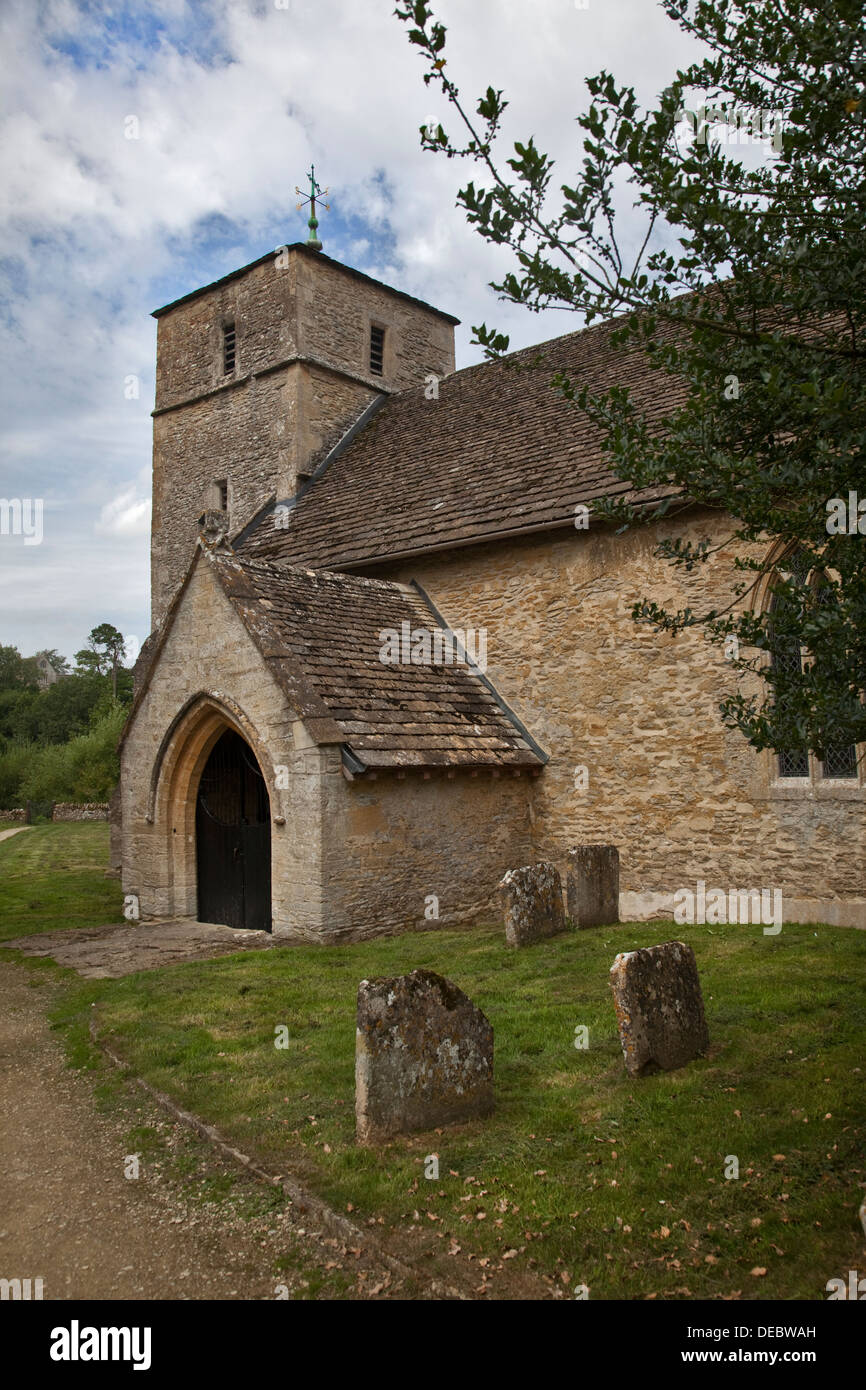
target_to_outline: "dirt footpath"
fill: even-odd
[[[283,1297],[405,1298],[398,1281],[372,1257],[305,1228],[289,1204],[276,1201],[270,1210],[261,1185],[241,1174],[232,1185],[233,1201],[201,1201],[195,1193],[236,1175],[148,1100],[101,1109],[94,1101],[94,1074],[67,1067],[62,1042],[45,1020],[56,988],[50,977],[0,959],[0,1278],[44,1279],[44,1299],[271,1299]],[[138,1124],[159,1132],[163,1158],[143,1159],[138,1180],[123,1176],[130,1128]],[[170,1161],[173,1152],[182,1152],[189,1176],[180,1180]],[[259,1215],[241,1215],[234,1200],[239,1192]]]

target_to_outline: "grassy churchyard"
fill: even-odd
[[[502,927],[424,933],[342,947],[292,947],[170,967],[117,980],[84,981],[65,971],[56,1022],[65,1032],[72,1060],[102,1066],[85,1045],[92,1003],[97,1002],[100,1029],[134,1070],[278,1173],[292,1172],[336,1207],[442,1278],[472,1255],[481,1287],[491,1274],[519,1290],[521,1278],[566,1292],[585,1283],[592,1299],[776,1298],[825,1300],[825,1284],[862,1260],[863,1234],[857,1212],[866,1188],[863,1037],[866,1024],[866,933],[814,924],[764,936],[760,926],[680,926],[661,922],[576,931],[520,951],[506,949]],[[355,998],[361,978],[404,973],[422,966],[452,978],[486,1014],[494,1028],[497,1109],[494,1117],[368,1150],[354,1144]],[[712,1040],[709,1056],[675,1072],[629,1081],[624,1071],[607,974],[616,952],[676,938],[694,947]],[[105,876],[107,826],[87,823],[37,827],[0,845],[0,934],[5,939],[31,932],[120,921],[120,885]],[[288,1029],[288,1046],[274,1046],[281,1025]]]

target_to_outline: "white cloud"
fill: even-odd
[[[94,529],[97,535],[129,536],[134,535],[148,535],[150,530],[151,502],[150,497],[140,498],[137,493],[137,489],[133,483],[102,507]]]
[[[27,554],[0,547],[0,580],[6,596],[0,641],[71,651],[103,619],[140,635],[148,630],[146,506],[155,333],[149,310],[281,244],[307,235],[294,192],[312,158],[335,211],[320,220],[326,252],[460,316],[458,365],[478,358],[469,345],[471,326],[483,320],[511,333],[515,347],[576,327],[562,314],[532,315],[500,303],[486,285],[509,265],[506,254],[483,243],[455,206],[456,191],[473,171],[420,151],[417,126],[430,117],[455,130],[449,108],[422,80],[423,64],[387,0],[293,0],[285,10],[266,0],[152,0],[145,6],[62,0],[6,0],[0,12],[0,47],[5,57],[5,111],[0,140],[0,175],[6,195],[0,218],[0,249],[10,285],[0,337],[0,380],[5,394],[2,493],[46,498],[46,540]],[[592,0],[584,12],[568,0],[433,0],[449,31],[448,70],[472,99],[492,83],[510,97],[506,137],[531,133],[560,160],[566,181],[580,164],[574,115],[586,103],[582,77],[606,67],[652,96],[691,51],[680,33],[649,0]],[[137,117],[139,139],[125,139],[125,118]],[[138,399],[123,392],[130,375],[141,382]]]

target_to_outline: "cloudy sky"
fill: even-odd
[[[42,501],[41,535],[0,535],[0,643],[14,643],[26,654],[51,646],[71,656],[95,624],[108,620],[140,643],[148,633],[150,453],[156,327],[151,310],[307,233],[294,190],[312,161],[331,193],[320,231],[328,254],[459,316],[458,367],[477,360],[470,325],[485,321],[511,333],[515,348],[579,326],[562,313],[535,316],[500,303],[486,285],[503,271],[503,260],[467,226],[454,198],[470,170],[420,150],[418,126],[433,118],[454,130],[442,98],[422,84],[423,63],[387,0],[1,0],[0,49],[5,70],[0,156],[0,258],[2,262],[2,440],[0,496],[24,502],[24,517],[38,527],[34,498]],[[652,0],[562,0],[442,0],[433,7],[449,29],[449,73],[473,99],[491,83],[511,99],[509,136],[534,135],[558,160],[563,182],[569,180],[580,158],[574,116],[586,103],[583,77],[607,67],[649,101],[695,53]]]

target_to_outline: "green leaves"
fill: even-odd
[[[497,359],[507,352],[510,340],[508,336],[487,328],[485,324],[472,327],[473,341],[485,349],[485,357],[489,359]]]
[[[722,715],[757,747],[792,749],[866,740],[862,692],[866,683],[866,536],[827,533],[827,502],[866,494],[866,164],[863,158],[866,56],[865,0],[802,9],[774,0],[661,0],[667,15],[699,44],[706,55],[677,73],[649,111],[607,70],[586,78],[588,101],[576,120],[581,142],[572,169],[557,188],[553,163],[532,137],[516,142],[500,164],[493,156],[505,103],[501,91],[489,86],[470,117],[440,65],[447,34],[424,3],[397,8],[430,62],[425,81],[437,80],[468,131],[463,148],[439,136],[426,146],[483,164],[483,183],[468,182],[457,199],[485,240],[511,248],[515,264],[494,287],[504,298],[534,311],[553,306],[572,309],[580,322],[617,318],[613,341],[645,358],[643,388],[633,396],[616,386],[594,392],[558,378],[553,385],[597,426],[619,495],[593,509],[622,530],[699,503],[723,522],[707,529],[720,540],[667,537],[658,554],[687,576],[712,566],[714,589],[729,595],[717,611],[667,610],[648,598],[636,604],[634,618],[669,634],[700,624],[714,643],[737,637],[740,655],[730,668],[748,684],[723,703]],[[784,549],[798,547],[812,578],[795,592],[771,574]],[[646,220],[642,234],[623,236],[620,189],[627,181]],[[507,351],[508,338],[483,325],[473,331],[488,357]],[[652,509],[621,497],[625,491],[663,497]],[[794,664],[773,655],[796,651],[804,656]]]

